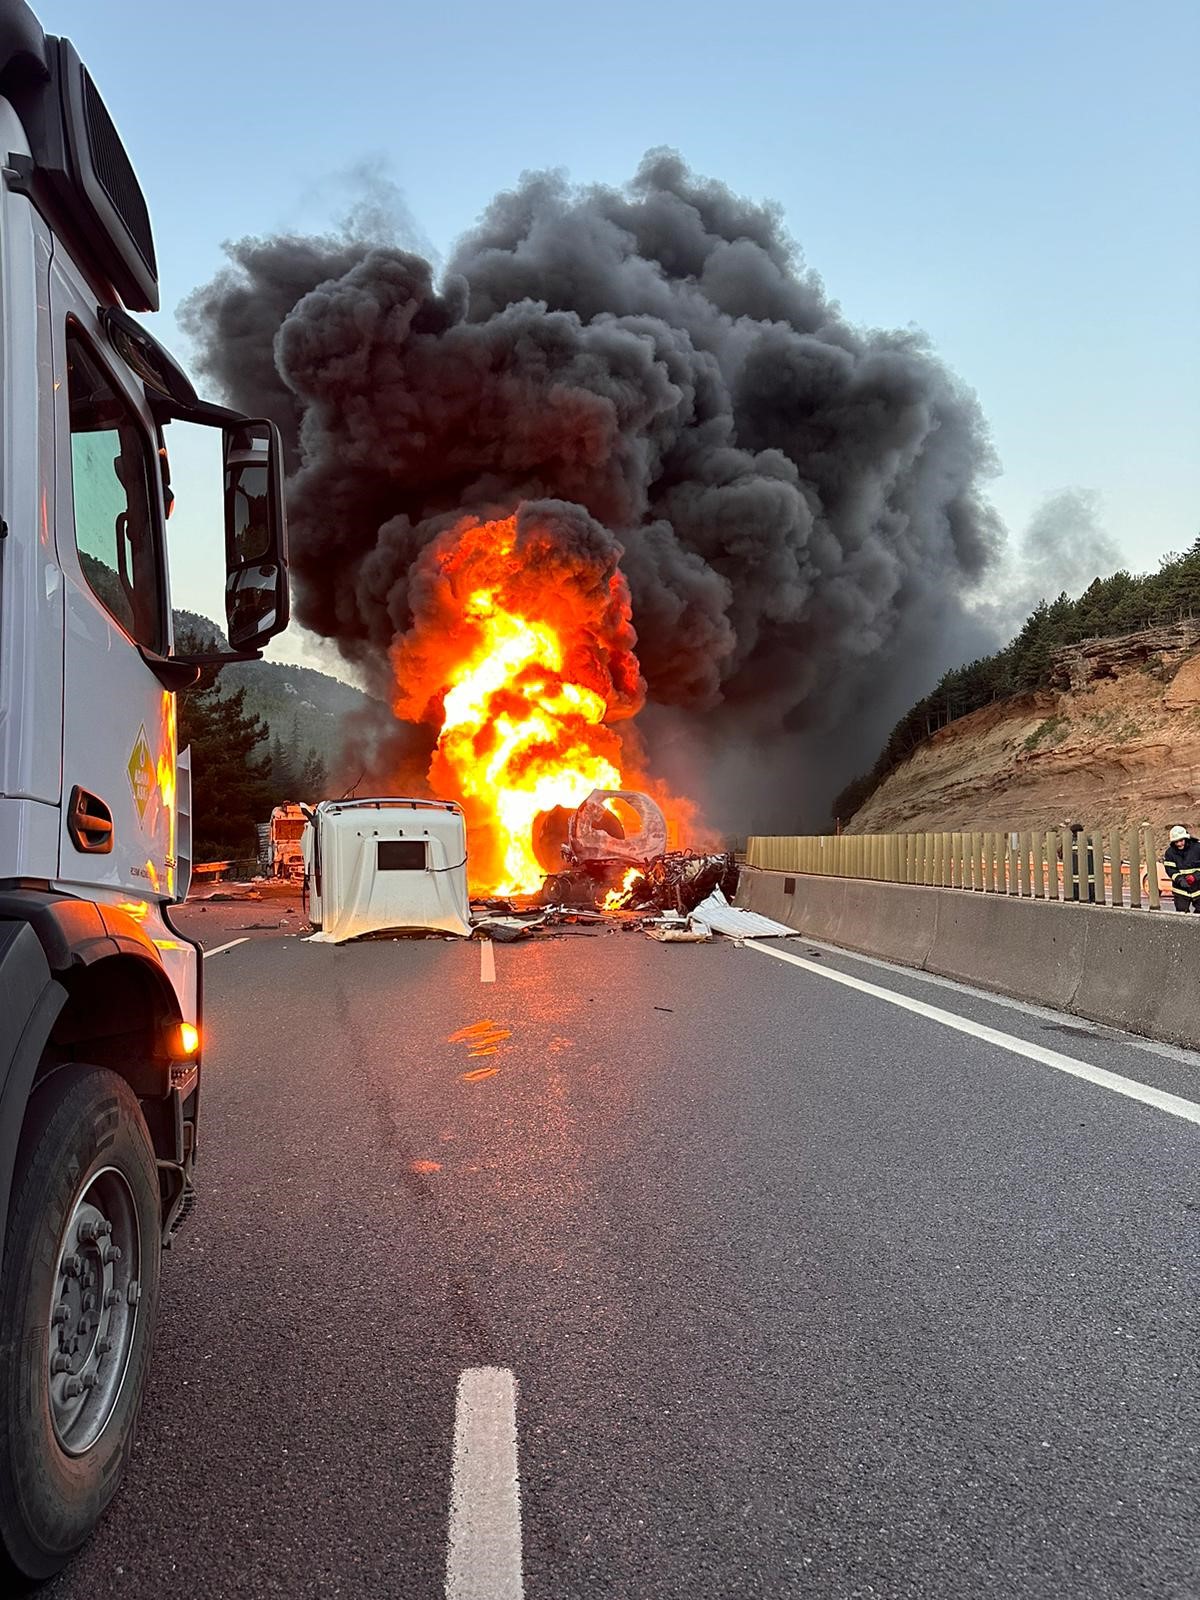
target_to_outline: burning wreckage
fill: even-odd
[[[547,873],[539,893],[468,901],[466,830],[462,808],[454,802],[385,798],[325,802],[309,813],[303,839],[305,896],[314,941],[337,944],[374,935],[422,934],[515,941],[537,934],[594,931],[599,924],[638,929],[661,941],[703,942],[719,931],[735,937],[787,935],[792,931],[730,906],[739,875],[733,853],[706,854],[668,849],[668,826],[661,810],[649,796],[628,790],[595,790],[574,810],[538,818],[537,847],[543,860],[562,869]]]
[[[634,910],[687,913],[717,887],[731,898],[737,886],[737,867],[732,853],[710,854],[667,850],[668,828],[662,811],[649,796],[636,792],[595,790],[566,820],[566,836],[559,845],[560,869],[546,877],[540,897],[543,904],[598,906],[604,910]],[[550,868],[548,843],[554,812],[544,818],[534,845],[541,865]]]
[[[598,923],[617,913],[625,927],[640,927],[660,938],[702,940],[712,936],[706,929],[691,925],[692,912],[715,896],[718,904],[728,904],[737,889],[738,869],[733,852],[707,853],[668,849],[668,826],[660,807],[647,795],[636,791],[596,789],[573,812],[561,806],[540,815],[534,823],[534,854],[547,875],[533,905],[521,913],[515,900],[484,902],[487,914],[475,926],[503,942],[556,926]]]

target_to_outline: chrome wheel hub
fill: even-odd
[[[116,1168],[107,1168],[94,1175],[78,1197],[60,1240],[48,1332],[48,1367],[50,1406],[55,1434],[61,1447],[70,1455],[80,1455],[96,1442],[111,1417],[121,1393],[134,1344],[140,1296],[141,1242],[136,1206],[127,1181]]]

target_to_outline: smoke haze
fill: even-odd
[[[1109,576],[1123,565],[1122,552],[1101,523],[1099,497],[1093,492],[1075,486],[1049,494],[1036,509],[1019,540],[1004,553],[987,586],[970,604],[980,625],[995,642],[991,649],[1008,642],[1020,629],[1040,601],[1053,602],[1062,592],[1078,597],[1095,578]]]
[[[454,253],[439,283],[425,258],[381,242],[379,220],[335,236],[246,239],[229,246],[230,268],[188,300],[181,314],[205,372],[235,405],[279,421],[292,457],[289,502],[297,620],[335,643],[373,692],[391,701],[393,647],[412,629],[423,551],[462,516],[503,517],[530,501],[565,502],[608,533],[628,582],[647,703],[637,725],[655,768],[709,805],[712,821],[740,830],[820,824],[830,794],[871,759],[892,722],[948,666],[992,644],[968,599],[999,557],[1002,531],[982,492],[994,464],[977,402],[914,332],[861,331],[848,324],[784,232],[779,212],[691,174],[676,153],[655,151],[625,189],[571,187],[560,174],[534,173],[496,200]],[[384,728],[381,760],[418,765],[431,749],[430,729]]]
[[[1120,550],[1101,525],[1099,499],[1095,492],[1070,487],[1047,497],[1033,515],[1020,543],[1017,566],[1024,592],[1021,618],[1042,599],[1053,601],[1063,591],[1078,595],[1095,577],[1106,577],[1119,568],[1123,559]]]

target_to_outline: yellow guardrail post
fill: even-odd
[[[1143,852],[1145,857],[1148,883],[1150,909],[1160,909],[1161,899],[1159,887],[1158,856],[1152,828],[1148,825],[1144,825],[1141,831]]]
[[[1115,907],[1121,907],[1124,903],[1122,866],[1120,848],[1119,830],[1111,829],[1107,845],[1108,871],[1108,880],[1111,890],[1110,903]]]

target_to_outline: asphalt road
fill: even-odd
[[[1140,1084],[1200,1101],[1200,1059],[789,940],[817,972],[729,944],[666,947],[625,932],[495,948],[495,983],[482,983],[480,946],[438,942],[307,945],[285,926],[253,938],[211,920],[207,943],[248,940],[205,961],[208,1008],[200,1203],[167,1261],[160,1340],[137,1454],[124,1491],[85,1553],[49,1591],[57,1600],[130,1596],[434,1597],[445,1593],[448,1541],[459,1540],[451,1594],[509,1600],[515,1492],[507,1498],[504,1430],[458,1404],[462,1456],[452,1480],[460,1375],[486,1369],[515,1386],[521,1565],[528,1600],[766,1597],[1192,1597],[1200,1593],[1196,1271],[1200,1261],[1196,1123],[822,976],[836,970]],[[511,1032],[485,1057],[451,1034],[488,1020]]]

